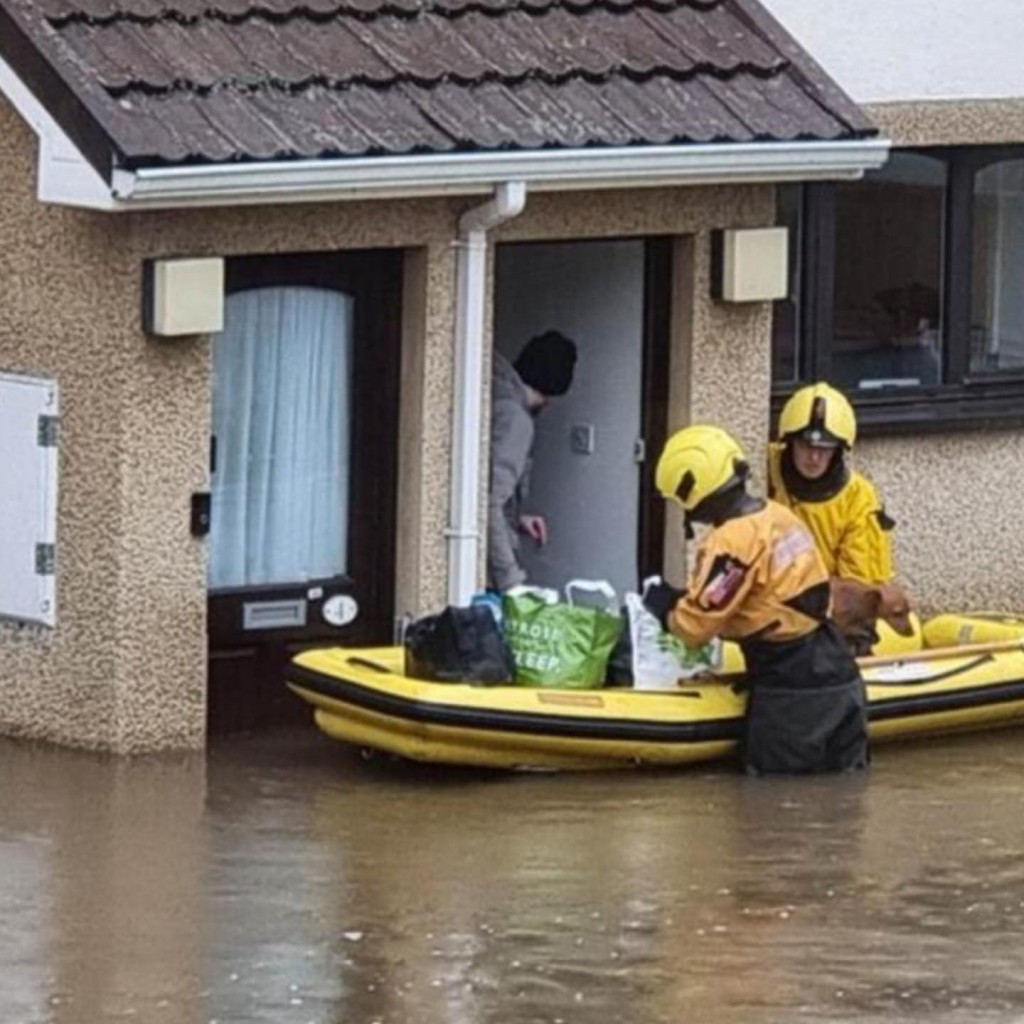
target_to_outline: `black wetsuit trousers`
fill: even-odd
[[[741,643],[747,665],[750,690],[741,746],[744,768],[751,774],[792,774],[853,771],[868,766],[869,758],[865,688],[857,666],[833,623],[827,622],[806,637],[782,643],[755,641]]]

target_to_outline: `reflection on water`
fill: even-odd
[[[0,1021],[12,1024],[98,1024],[105,1021],[308,1024],[669,1021],[722,1022],[859,1021],[1018,1021],[1024,1018],[1024,857],[1022,732],[880,748],[870,774],[839,779],[751,780],[725,769],[601,775],[494,775],[365,760],[309,729],[223,743],[210,754],[127,760],[0,742]]]

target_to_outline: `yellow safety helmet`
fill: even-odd
[[[782,409],[779,421],[779,440],[801,439],[813,445],[828,446],[841,445],[850,450],[855,442],[857,429],[855,413],[847,398],[839,391],[824,382],[819,382],[802,388],[793,394]]]
[[[707,425],[696,425],[682,429],[669,438],[658,461],[655,473],[655,480],[658,491],[667,499],[676,501],[688,512],[692,512],[704,500],[746,476],[748,468],[742,449],[730,435],[720,428]]]

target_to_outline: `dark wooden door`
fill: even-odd
[[[665,536],[665,503],[655,487],[655,472],[657,461],[667,438],[669,386],[670,372],[672,276],[673,272],[673,239],[668,236],[647,239],[645,248],[643,359],[642,382],[642,433],[644,448],[641,467],[639,494],[639,525],[637,545],[638,580],[663,572]]]
[[[394,536],[401,295],[401,252],[378,250],[231,259],[228,264],[225,330],[213,340],[214,386],[210,547],[208,723],[212,734],[308,721],[310,710],[283,685],[284,669],[293,654],[315,645],[388,643],[393,633]]]

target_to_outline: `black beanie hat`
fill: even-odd
[[[571,385],[577,356],[576,346],[574,342],[557,331],[551,330],[531,338],[525,345],[514,362],[514,367],[523,382],[542,395],[552,397],[564,395]]]

